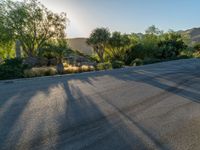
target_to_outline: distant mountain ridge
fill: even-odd
[[[180,33],[184,35],[188,35],[191,40],[192,44],[199,43],[200,41],[200,28],[191,28],[193,29],[189,29],[184,31],[177,31]]]

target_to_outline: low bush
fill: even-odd
[[[79,67],[77,66],[73,66],[69,65],[69,66],[64,68],[64,73],[67,74],[77,73],[86,72],[94,71],[95,69],[93,66],[83,65]]]
[[[143,61],[144,66],[145,65],[149,64],[158,63],[164,61],[162,59],[154,58],[145,58]]]
[[[179,58],[177,59],[187,59],[192,58],[192,56],[186,55],[181,55],[177,57]]]
[[[85,72],[94,71],[96,69],[92,66],[83,65],[82,67],[81,65],[81,72]]]
[[[200,52],[195,52],[193,55],[193,57],[198,58],[200,58]]]
[[[69,66],[66,68],[64,68],[64,74],[78,73],[82,72],[81,71],[80,67],[74,66]]]
[[[192,58],[193,56],[194,50],[190,49],[188,49],[181,51],[181,52],[179,57],[183,57],[181,56],[186,57],[187,55],[188,58]]]
[[[143,65],[143,60],[138,58],[137,58],[130,64],[133,66],[138,66]]]
[[[115,68],[121,68],[125,65],[123,61],[113,61],[112,63],[112,67]]]
[[[97,64],[96,69],[99,70],[107,70],[112,69],[112,64],[109,62],[103,62],[105,63],[101,63]]]
[[[21,59],[16,58],[14,59],[9,59],[4,61],[0,66],[0,80],[11,79],[22,78],[23,76],[23,72],[27,67],[25,64],[24,66],[22,62],[24,61]]]
[[[24,77],[30,78],[32,77],[36,77],[47,76],[56,75],[57,73],[56,68],[52,67],[41,67],[37,68],[33,68],[24,70]]]

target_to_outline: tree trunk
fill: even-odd
[[[63,74],[64,72],[64,67],[62,61],[62,59],[59,59],[56,67],[58,75],[59,74]]]
[[[21,58],[21,44],[19,40],[16,40],[15,46],[17,46],[15,48],[16,58]]]

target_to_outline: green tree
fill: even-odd
[[[155,27],[155,25],[150,26],[148,29],[146,29],[145,33],[148,34],[160,35],[163,34],[163,31],[158,29],[158,28]]]
[[[3,17],[4,13],[3,5],[0,1],[0,58],[3,59],[9,58],[13,57],[14,53],[13,52],[13,42],[14,42],[10,33],[9,30],[7,30],[5,26],[5,22],[6,18]]]
[[[40,55],[51,55],[55,57],[56,57],[57,61],[57,72],[61,74],[64,72],[63,60],[64,56],[65,56],[70,53],[71,50],[69,48],[67,43],[67,39],[63,39],[65,38],[61,39],[53,39],[48,41],[44,44],[43,48],[39,49],[40,53]]]
[[[106,28],[98,28],[94,30],[93,30],[88,40],[87,41],[88,44],[92,46],[94,51],[98,56],[100,60],[100,62],[104,62],[104,56],[106,47],[108,43],[110,37],[110,33],[108,29]]]
[[[200,52],[200,43],[198,43],[194,45],[194,47],[195,51],[196,51]]]
[[[126,51],[130,45],[130,41],[129,36],[125,34],[121,34],[120,32],[113,32],[112,35],[109,40],[108,44],[107,48],[108,46],[108,50],[107,52],[110,58],[114,60],[122,60],[120,61],[124,60],[124,56]]]
[[[154,57],[154,54],[157,53],[158,49],[159,37],[158,35],[151,34],[147,34],[145,35],[144,35],[140,42],[142,47],[143,47],[143,54],[144,58],[149,58]]]
[[[160,42],[158,44],[160,51],[157,53],[157,57],[163,59],[176,57],[180,54],[181,50],[185,49],[187,47],[183,40],[182,36],[178,33],[172,32],[167,32],[169,33],[165,33],[161,38]]]
[[[9,42],[5,43],[0,43],[0,57],[3,61],[5,59],[14,58],[15,57],[15,53],[13,43],[12,42]]]
[[[1,7],[3,14],[1,14],[4,21],[4,28],[7,32],[0,31],[2,33],[9,33],[9,37],[20,40],[23,50],[27,56],[31,57],[37,55],[38,51],[37,50],[44,46],[45,42],[51,39],[59,38],[64,36],[65,32],[66,24],[67,21],[66,14],[62,13],[60,14],[54,13],[46,8],[46,7],[36,0],[25,0],[21,2],[20,1],[14,2],[9,0],[5,0],[1,2]]]

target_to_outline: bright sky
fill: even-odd
[[[69,37],[88,37],[90,33],[94,28],[99,27],[108,27],[112,31],[120,31],[125,33],[140,32],[144,32],[147,27],[154,25],[159,28],[166,31],[169,29],[178,30],[182,30],[191,28],[196,27],[200,27],[200,20],[199,16],[200,12],[200,0],[40,0],[45,6],[54,11],[59,12],[66,12],[70,21],[70,24],[67,31]]]

